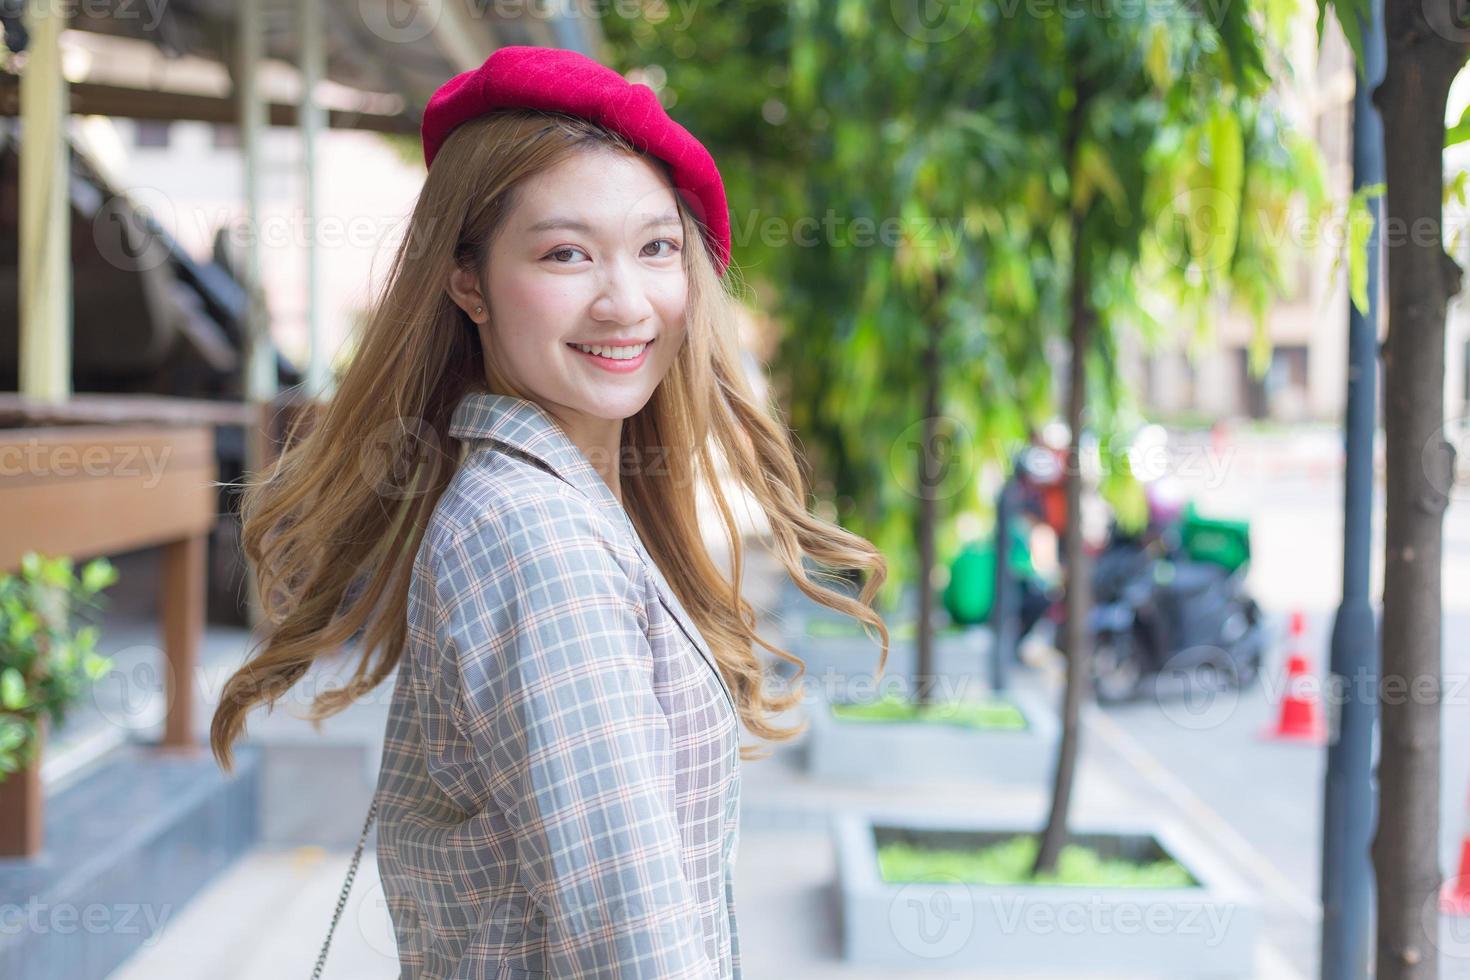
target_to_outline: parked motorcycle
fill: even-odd
[[[1116,537],[1098,558],[1094,574],[1094,602],[1088,631],[1093,638],[1092,677],[1095,694],[1100,703],[1118,703],[1137,698],[1150,678],[1166,672],[1187,675],[1195,684],[1213,688],[1250,686],[1259,675],[1267,644],[1262,612],[1245,587],[1250,552],[1248,524],[1200,517],[1191,504],[1176,521],[1167,522],[1138,538]]]
[[[1117,703],[1135,699],[1160,673],[1182,673],[1197,687],[1250,686],[1259,675],[1267,643],[1261,610],[1245,588],[1251,551],[1249,523],[1204,517],[1177,495],[1173,480],[1161,475],[1142,482],[1148,511],[1144,528],[1131,533],[1103,517],[1083,539],[1092,563],[1092,605],[1087,632],[1092,642],[1091,679],[1098,702]],[[1042,619],[1053,629],[1057,648],[1065,648],[1065,599],[1062,589],[1043,581],[1031,564],[1025,524],[1046,524],[1060,539],[1065,533],[1068,518],[1063,483],[1066,443],[1038,436],[1015,458],[1014,481],[1019,493],[1019,515],[1007,565],[1018,593],[1015,637],[1023,638]],[[994,547],[987,541],[966,547],[954,561],[944,600],[954,622],[986,622],[993,599]],[[1161,428],[1147,426],[1136,441],[1163,439]]]

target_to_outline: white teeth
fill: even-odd
[[[588,353],[619,360],[635,358],[641,354],[648,344],[644,343],[639,345],[618,347],[596,346],[573,344],[575,348]]]

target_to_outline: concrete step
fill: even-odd
[[[46,799],[43,852],[33,858],[0,859],[0,976],[41,980],[91,980],[105,976],[142,944],[167,927],[168,919],[215,875],[257,844],[261,773],[260,751],[247,748],[238,753],[236,772],[226,776],[207,755],[169,755],[131,747],[113,754],[106,764]]]

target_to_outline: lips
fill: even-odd
[[[653,342],[653,338],[646,339],[642,338],[629,338],[627,339],[620,339],[589,341],[577,341],[567,342],[569,346],[578,347],[587,347],[617,349],[622,348],[639,347]]]
[[[633,371],[642,365],[655,341],[650,339],[636,357],[623,359],[616,359],[584,351],[571,342],[567,344],[568,348],[593,365],[607,371],[618,373],[625,373]],[[601,346],[634,346],[632,345],[597,345]]]

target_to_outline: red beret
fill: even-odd
[[[674,185],[701,224],[721,276],[730,260],[730,222],[722,180],[711,155],[695,137],[668,116],[651,87],[629,82],[617,72],[575,51],[534,46],[507,46],[495,50],[480,67],[456,75],[437,89],[424,109],[421,133],[427,167],[448,135],[460,123],[502,107],[524,107],[557,111],[585,118],[628,138],[637,147],[669,164]]]

